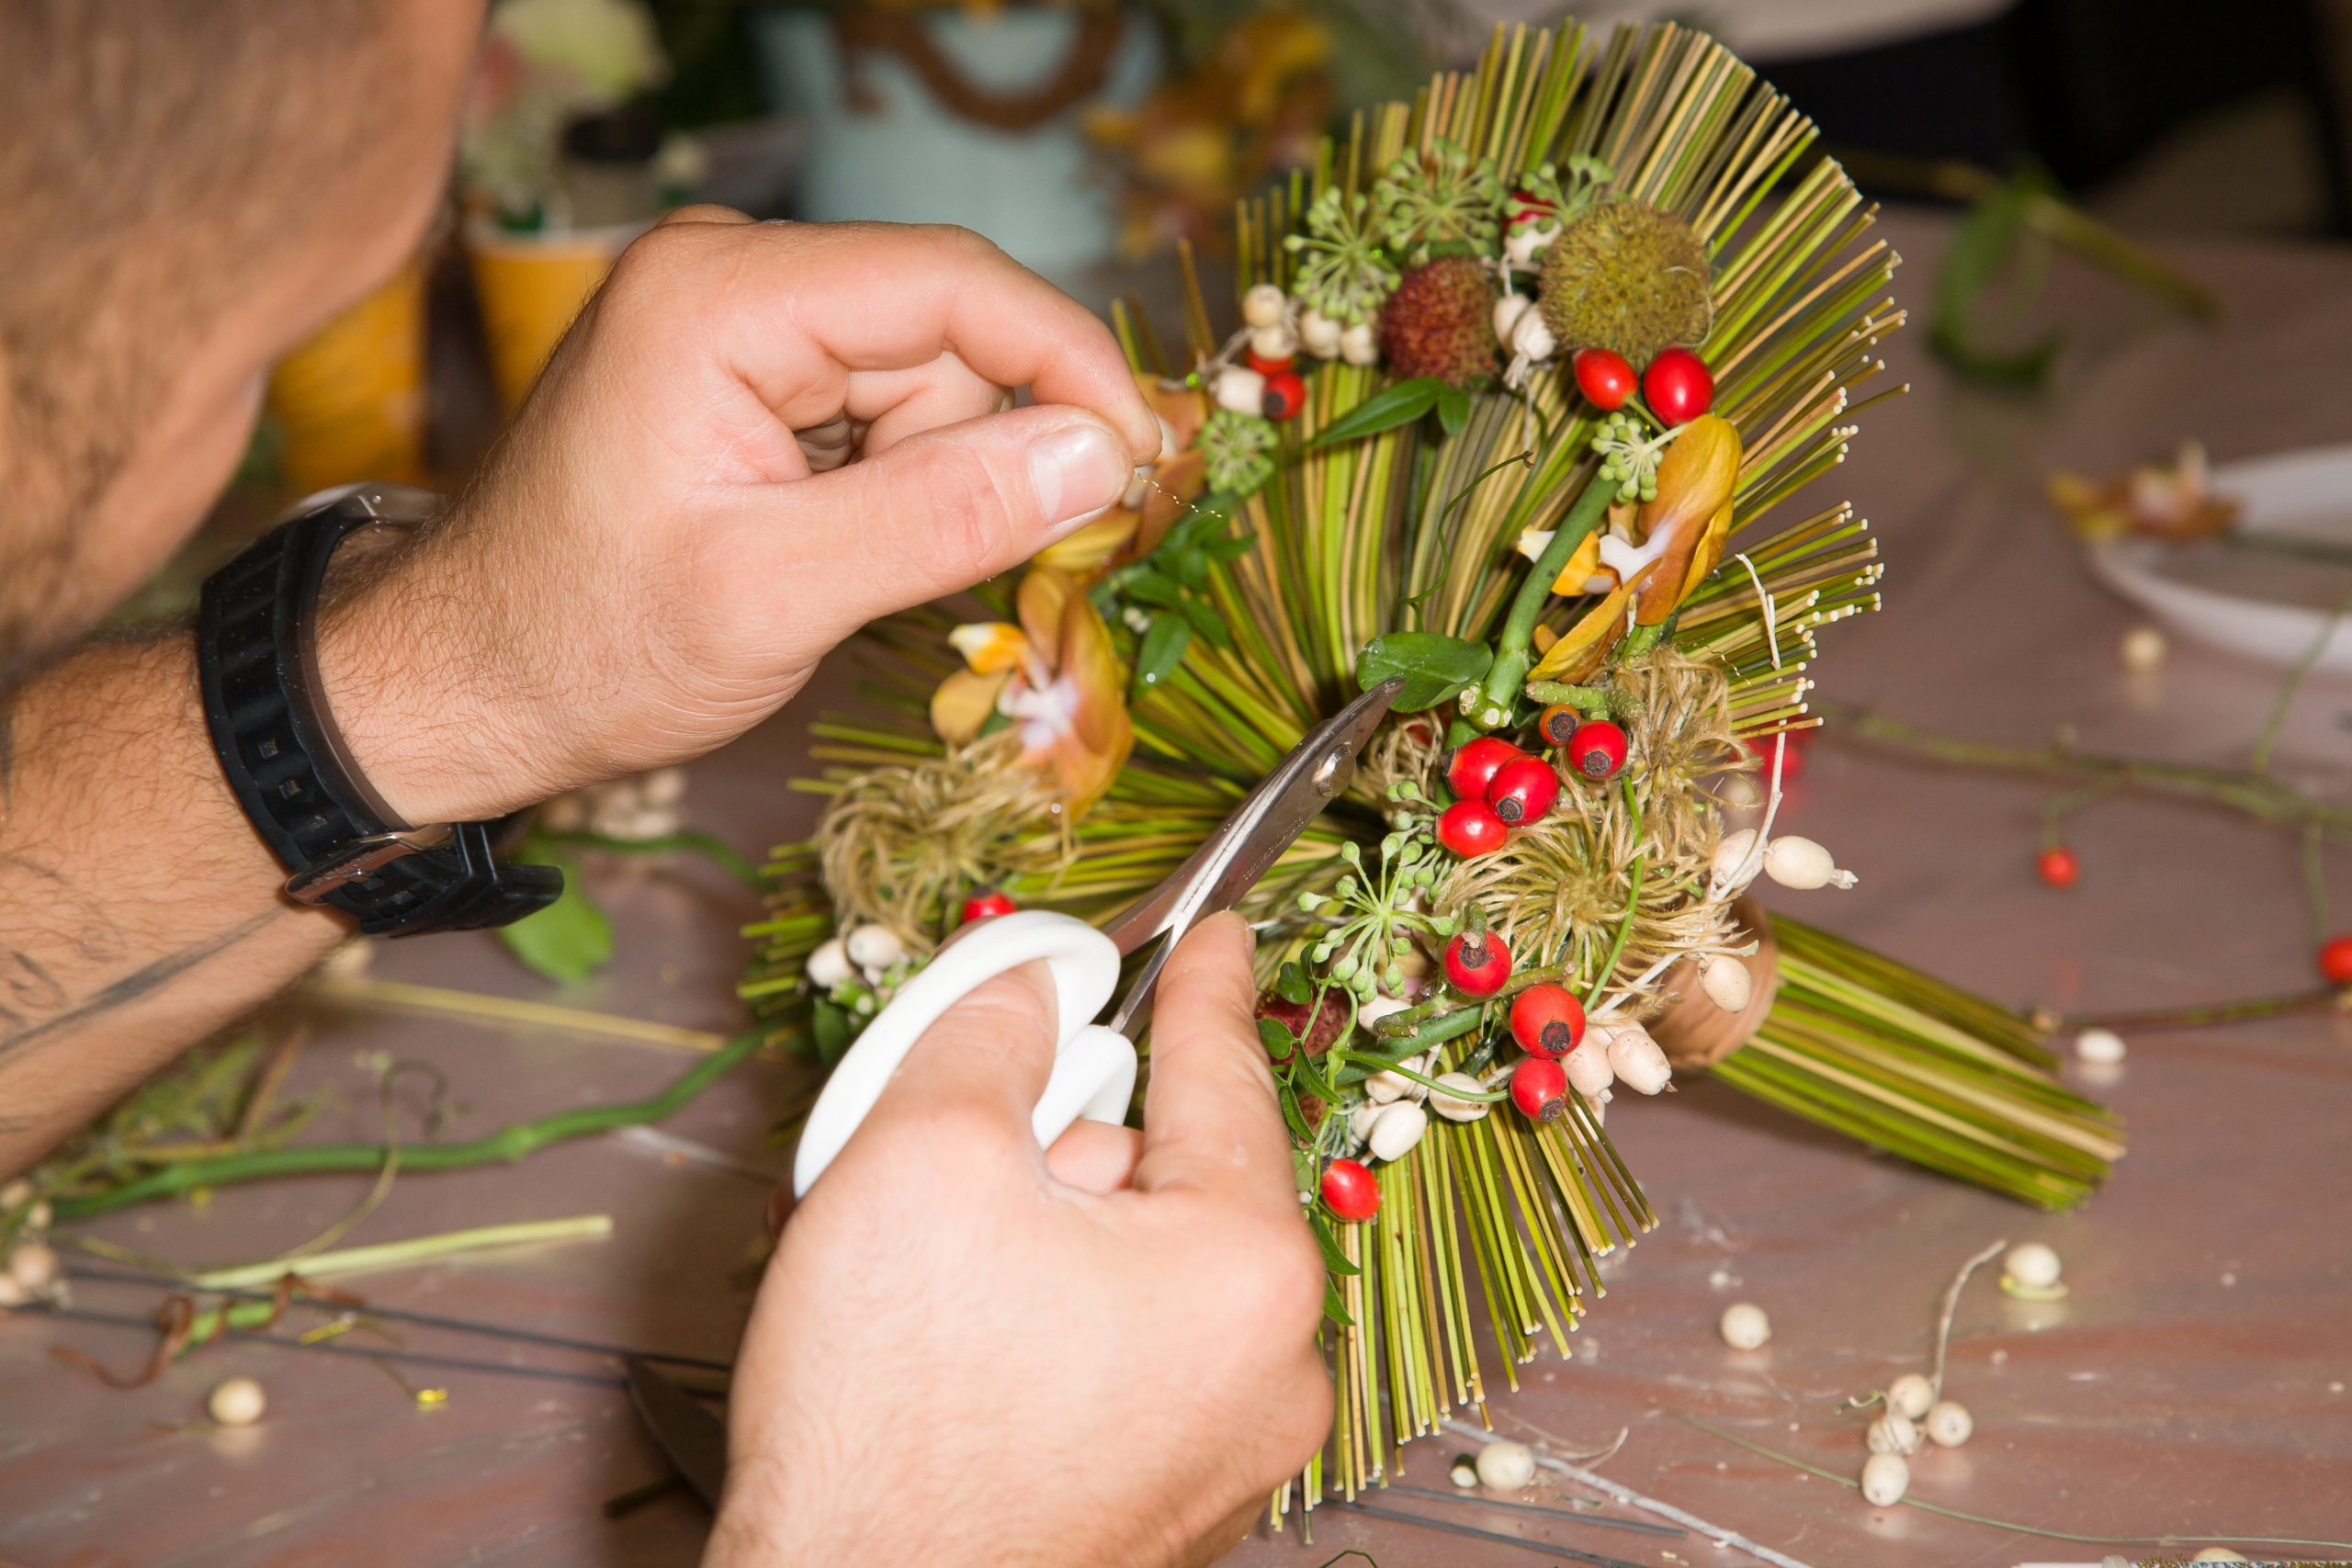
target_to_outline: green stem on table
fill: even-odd
[[[2352,993],[2322,990],[2229,1002],[2133,1012],[2095,1013],[2064,1016],[2058,1026],[2071,1031],[2098,1026],[2122,1032],[2151,1032],[2229,1024],[2266,1018],[2320,1012],[2352,1012]]]
[[[711,833],[688,829],[641,839],[626,839],[587,830],[549,831],[542,829],[534,836],[545,843],[594,849],[613,853],[635,855],[688,852],[700,855],[746,886],[755,889],[762,886],[757,866],[743,853]]]
[[[758,1049],[767,1032],[757,1029],[738,1035],[649,1099],[572,1109],[508,1126],[469,1143],[403,1145],[399,1152],[401,1168],[409,1171],[443,1170],[518,1161],[549,1144],[665,1119]],[[80,1195],[61,1195],[52,1201],[56,1219],[68,1222],[159,1198],[269,1178],[319,1172],[379,1169],[390,1151],[382,1144],[356,1143],[274,1148],[176,1163],[113,1188]]]
[[[2282,683],[2249,760],[2249,770],[2257,780],[2267,776],[2270,759],[2278,737],[2301,687],[2327,648],[2347,611],[2352,611],[2352,597],[2346,598],[2325,617],[2318,633]]]
[[[1531,652],[1533,633],[1544,607],[1552,595],[1552,586],[1582,540],[1599,525],[1617,488],[1595,476],[1587,484],[1526,577],[1511,603],[1498,640],[1495,658],[1481,690],[1482,700],[1472,718],[1489,728],[1483,716],[1498,710],[1508,717],[1533,660]]]
[[[286,1258],[186,1274],[186,1284],[198,1291],[231,1290],[272,1284],[290,1271],[313,1280],[436,1259],[461,1253],[487,1248],[586,1239],[602,1239],[613,1232],[612,1216],[601,1213],[550,1220],[501,1224],[293,1258]]]

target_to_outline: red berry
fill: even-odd
[[[989,890],[974,894],[966,900],[962,908],[961,921],[966,923],[1014,912],[1018,907],[1009,897],[999,891]]]
[[[1653,358],[1642,376],[1642,388],[1651,410],[1669,426],[1681,424],[1706,414],[1713,401],[1713,385],[1710,372],[1698,355],[1686,348],[1667,348]]]
[[[1320,1193],[1323,1202],[1336,1218],[1350,1224],[1372,1219],[1379,1208],[1381,1192],[1372,1171],[1362,1162],[1345,1157],[1333,1160],[1325,1169],[1320,1179]]]
[[[2328,941],[2319,950],[2318,965],[2322,974],[2330,985],[2341,988],[2352,985],[2352,936],[2338,936]]]
[[[1509,1020],[1511,1035],[1524,1051],[1542,1057],[1559,1058],[1578,1047],[1586,1031],[1586,1015],[1581,1003],[1565,986],[1545,981],[1524,988],[1512,998]]]
[[[1472,859],[1490,853],[1503,847],[1508,832],[1507,826],[1489,806],[1480,800],[1464,800],[1455,803],[1440,815],[1436,826],[1436,836],[1442,846],[1463,859]]]
[[[2053,847],[2041,852],[2037,861],[2037,872],[2042,881],[2053,888],[2066,888],[2075,886],[2079,877],[2079,863],[2074,852],[2064,847]]]
[[[1570,763],[1589,779],[1604,780],[1612,776],[1625,764],[1629,744],[1623,728],[1609,719],[1592,719],[1578,726],[1567,748]]]
[[[1465,997],[1482,998],[1493,995],[1509,979],[1511,970],[1510,956],[1504,940],[1491,932],[1457,932],[1443,950],[1443,966],[1450,984]]]
[[[1800,731],[1786,735],[1787,744],[1781,750],[1780,779],[1784,785],[1795,783],[1804,773],[1806,755],[1796,736],[1811,732]],[[1766,736],[1744,743],[1758,763],[1758,777],[1768,784],[1771,781],[1774,762],[1775,741],[1773,737]]]
[[[1467,741],[1454,750],[1446,761],[1445,773],[1448,784],[1459,799],[1484,799],[1496,773],[1506,763],[1524,757],[1528,754],[1506,739],[1492,736],[1484,736]]]
[[[1284,355],[1279,358],[1269,358],[1260,355],[1253,350],[1245,351],[1245,361],[1249,367],[1269,378],[1293,369],[1295,362],[1295,355]]]
[[[1580,350],[1572,357],[1572,369],[1578,387],[1586,398],[1603,412],[1612,412],[1623,407],[1635,390],[1637,380],[1632,367],[1623,355],[1605,348],[1591,347]]]
[[[1550,761],[1532,757],[1521,757],[1498,770],[1489,784],[1487,803],[1498,818],[1509,826],[1528,826],[1541,820],[1552,808],[1560,795],[1561,780]]]
[[[1283,369],[1265,375],[1261,406],[1266,418],[1284,422],[1296,416],[1303,408],[1305,394],[1304,379],[1294,370]]]
[[[1554,705],[1544,708],[1539,716],[1536,724],[1539,734],[1546,744],[1555,747],[1566,747],[1582,721],[1582,715],[1576,709],[1566,705]]]
[[[1566,1114],[1568,1082],[1559,1063],[1541,1055],[1522,1057],[1512,1069],[1509,1086],[1513,1103],[1529,1120],[1540,1122],[1555,1119]]]

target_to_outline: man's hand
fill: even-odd
[[[396,810],[416,822],[490,817],[577,785],[701,754],[768,716],[803,684],[821,655],[865,622],[1007,570],[1121,496],[1136,465],[1158,457],[1161,434],[1108,331],[1080,306],[968,231],[890,226],[768,224],[708,207],[677,213],[632,245],[568,337],[480,481],[416,550],[331,614],[321,653],[331,703],[359,765]],[[831,468],[852,431],[863,429],[863,459]],[[1005,412],[1009,388],[1032,387],[1038,406]]]
[[[1323,1296],[1321,1260],[1298,1211],[1288,1143],[1252,1019],[1249,935],[1238,917],[1205,921],[1173,954],[1159,986],[1142,1136],[1081,1122],[1049,1152],[1037,1149],[1028,1118],[1051,1066],[1055,1000],[1035,965],[977,992],[919,1041],[869,1119],[789,1220],[764,1280],[733,1379],[729,1481],[710,1567],[999,1564],[1145,1567],[1206,1562],[1238,1541],[1274,1485],[1301,1467],[1329,1430],[1330,1390],[1314,1338]]]

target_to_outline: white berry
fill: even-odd
[[[1770,1339],[1771,1330],[1768,1315],[1760,1306],[1751,1303],[1738,1303],[1725,1308],[1719,1322],[1719,1331],[1724,1342],[1735,1349],[1748,1350],[1758,1348]]]
[[[1918,1428],[1901,1411],[1890,1408],[1873,1419],[1866,1431],[1866,1445],[1871,1453],[1907,1455],[1918,1449],[1920,1438]]]
[[[1464,1489],[1474,1488],[1480,1483],[1476,1460],[1467,1454],[1455,1457],[1449,1467],[1449,1476],[1454,1485]]]
[[[855,928],[846,936],[846,954],[851,961],[862,968],[876,971],[887,969],[906,958],[905,945],[898,934],[888,926],[877,923],[868,923]]]
[[[1492,324],[1498,341],[1506,344],[1511,344],[1514,329],[1533,303],[1529,297],[1513,292],[1505,292],[1497,299],[1492,312]]]
[[[243,1427],[252,1425],[261,1418],[266,1404],[265,1391],[257,1381],[247,1377],[237,1377],[226,1380],[214,1387],[208,1399],[208,1408],[212,1419],[222,1427]]]
[[[1643,1095],[1654,1095],[1661,1091],[1671,1079],[1671,1065],[1659,1045],[1639,1023],[1629,1023],[1613,1029],[1607,1048],[1607,1061],[1617,1080]]]
[[[2128,632],[2122,639],[2120,650],[2122,663],[2130,672],[2141,674],[2154,673],[2161,669],[2166,660],[2169,647],[2162,632],[2154,626],[2141,626]]]
[[[2215,1547],[2199,1550],[2189,1561],[2193,1562],[2247,1562],[2248,1559],[2230,1549]]]
[[[2111,1065],[2122,1062],[2127,1053],[2125,1042],[2119,1034],[2109,1029],[2094,1027],[2082,1031],[2075,1040],[2075,1057],[2086,1063],[2098,1065]]]
[[[1384,1161],[1395,1160],[1409,1153],[1421,1140],[1427,1130],[1429,1119],[1426,1111],[1418,1104],[1406,1102],[1390,1105],[1373,1124],[1369,1137],[1369,1147],[1375,1158]]]
[[[1928,1413],[1925,1423],[1926,1436],[1939,1447],[1957,1447],[1965,1443],[1973,1434],[1973,1417],[1965,1406],[1954,1401],[1946,1400],[1936,1403]]]
[[[1461,1122],[1477,1121],[1488,1113],[1488,1101],[1462,1099],[1434,1090],[1429,1094],[1427,1104],[1429,1109],[1446,1120]],[[1483,1087],[1474,1076],[1462,1072],[1451,1072],[1435,1078],[1438,1084],[1459,1090],[1480,1092]]]
[[[1278,321],[1272,324],[1253,328],[1250,335],[1250,351],[1260,359],[1270,362],[1288,361],[1298,350],[1298,333],[1286,323]]]
[[[1907,1463],[1904,1458],[1894,1453],[1876,1453],[1864,1464],[1860,1478],[1861,1492],[1866,1501],[1874,1506],[1886,1506],[1899,1502],[1907,1489],[1909,1475]]]
[[[1487,1486],[1498,1490],[1519,1490],[1532,1483],[1536,1469],[1533,1453],[1527,1445],[1509,1440],[1501,1440],[1487,1444],[1476,1456],[1476,1466],[1478,1478]]]
[[[1221,409],[1247,414],[1262,414],[1264,407],[1265,378],[1259,371],[1241,366],[1228,366],[1217,372],[1214,385],[1215,400]]]
[[[15,1282],[29,1293],[43,1291],[55,1282],[59,1270],[57,1255],[50,1246],[36,1242],[22,1242],[15,1249],[8,1261],[8,1270]]]
[[[1301,314],[1297,325],[1299,343],[1305,351],[1319,358],[1329,359],[1337,356],[1340,351],[1342,330],[1340,323],[1310,308]]]
[[[2004,1257],[2004,1271],[2009,1281],[2030,1290],[2046,1290],[2057,1284],[2062,1275],[2063,1266],[2058,1254],[2045,1244],[2030,1242],[2011,1247]]]
[[[1284,291],[1272,283],[1261,283],[1250,288],[1242,299],[1242,313],[1244,321],[1253,328],[1271,326],[1283,321],[1288,304]]]
[[[1526,310],[1520,315],[1508,340],[1512,352],[1535,362],[1548,361],[1557,352],[1558,341],[1541,310]]]
[[[1350,366],[1367,367],[1376,364],[1379,356],[1377,334],[1371,322],[1357,322],[1343,329],[1339,341],[1340,355]]]
[[[1849,889],[1858,881],[1852,873],[1838,868],[1827,850],[1815,840],[1796,835],[1781,835],[1770,840],[1764,853],[1764,870],[1774,881],[1792,889],[1809,890],[1829,886]]]
[[[1745,963],[1729,954],[1710,954],[1700,961],[1699,979],[1702,991],[1719,1008],[1727,1012],[1739,1013],[1748,1006],[1753,995],[1753,977]]]
[[[1571,1088],[1588,1100],[1594,1100],[1607,1093],[1614,1081],[1615,1075],[1610,1062],[1607,1046],[1614,1032],[1594,1024],[1580,1047],[1570,1052],[1563,1062]]]
[[[805,965],[805,972],[811,985],[819,989],[829,990],[851,977],[853,969],[843,940],[836,937],[822,943],[809,953]]]
[[[1886,1406],[1915,1421],[1926,1416],[1935,1399],[1935,1388],[1928,1378],[1918,1373],[1906,1373],[1896,1378],[1885,1391]]]
[[[1712,874],[1713,881],[1727,891],[1738,891],[1749,883],[1762,867],[1760,860],[1750,863],[1758,834],[1755,829],[1747,828],[1724,835],[1719,841],[1713,858]]]

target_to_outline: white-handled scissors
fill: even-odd
[[[1386,715],[1403,682],[1393,679],[1371,689],[1306,737],[1177,871],[1101,931],[1074,917],[1047,911],[1021,911],[977,921],[953,936],[867,1024],[835,1068],[805,1124],[793,1167],[795,1197],[804,1196],[869,1113],[913,1043],[949,1009],[985,982],[1033,960],[1046,962],[1057,997],[1058,1034],[1056,1062],[1031,1121],[1040,1145],[1050,1145],[1078,1118],[1120,1123],[1133,1095],[1138,1059],[1127,1035],[1147,1020],[1156,982],[1174,945],[1196,920],[1236,904],[1353,778],[1357,758]],[[1105,1024],[1093,1023],[1117,988],[1122,959],[1157,938],[1161,941]]]

